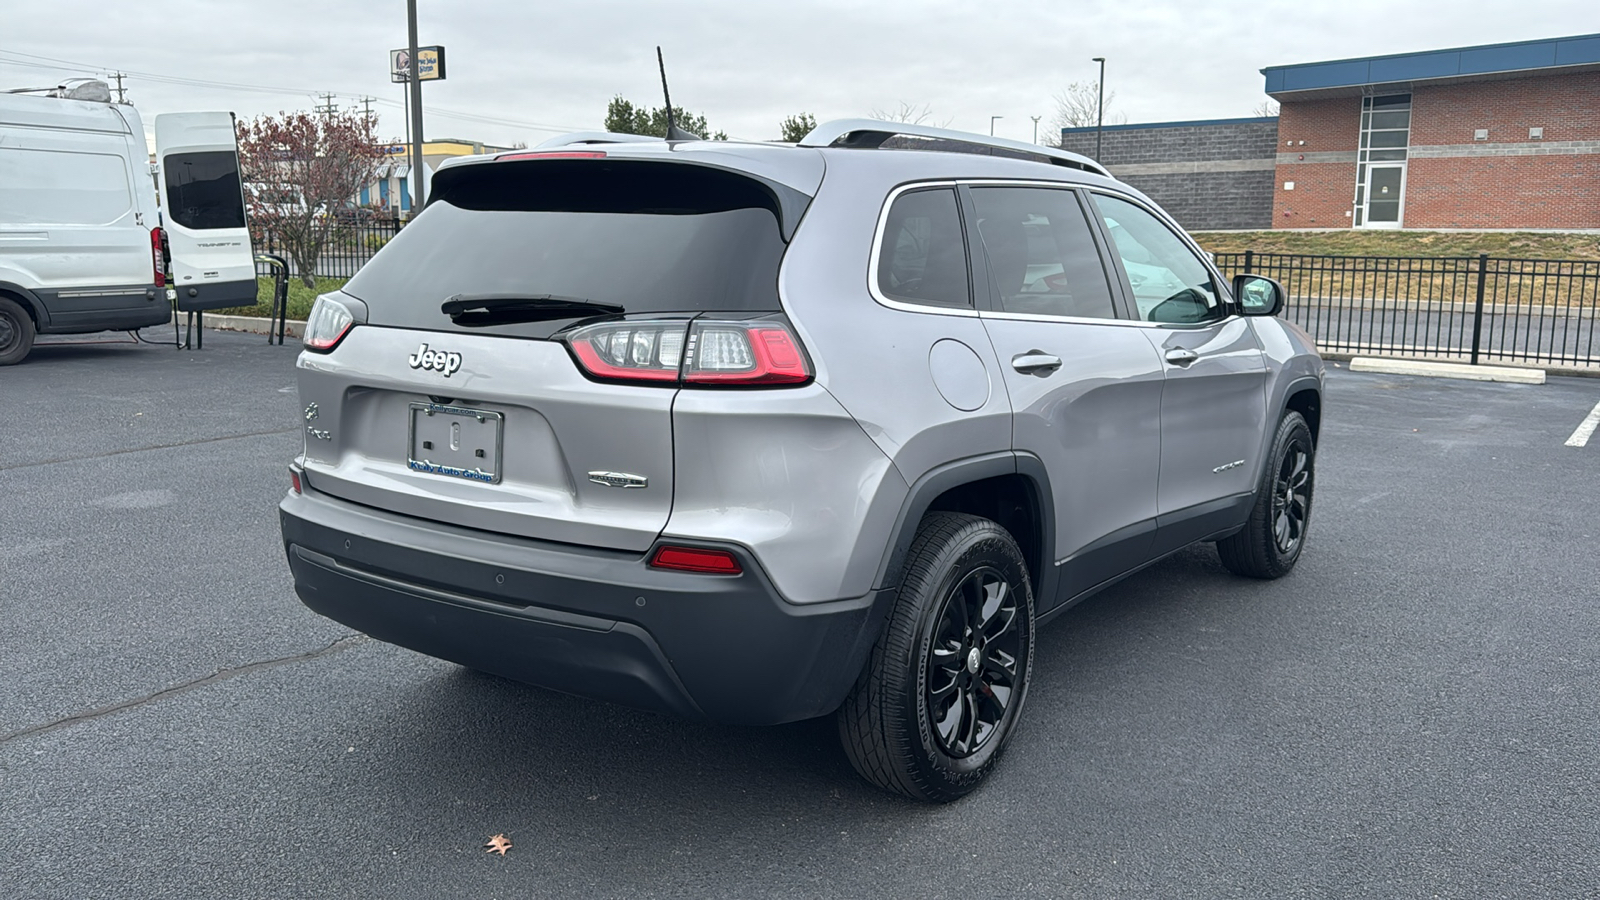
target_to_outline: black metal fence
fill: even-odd
[[[1284,316],[1307,330],[1322,350],[1385,356],[1403,356],[1477,363],[1499,361],[1575,366],[1600,365],[1600,261],[1506,259],[1487,257],[1346,257],[1246,252],[1216,254],[1217,265],[1225,274],[1260,273],[1282,282],[1289,296]]]
[[[341,222],[336,225],[332,236],[315,263],[314,277],[350,278],[405,225],[405,221],[398,218],[374,218]],[[277,235],[268,229],[252,234],[255,253],[277,253],[289,260],[291,277],[301,275],[300,266]],[[269,278],[272,274],[271,269],[258,265],[258,275]]]

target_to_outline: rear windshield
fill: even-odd
[[[620,306],[628,313],[778,311],[777,272],[784,251],[777,198],[763,183],[734,173],[688,164],[612,160],[544,160],[478,164],[440,173],[428,206],[343,288],[367,304],[372,325],[546,337],[573,319],[482,327],[458,326],[439,308],[454,295],[550,296]]]

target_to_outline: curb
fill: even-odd
[[[206,314],[203,319],[204,328],[264,335],[275,332],[276,321],[270,318],[229,315]],[[289,338],[299,338],[303,336],[306,322],[302,320],[287,320],[284,335]]]
[[[1349,371],[1451,378],[1470,380],[1530,384],[1545,384],[1547,375],[1543,369],[1520,368],[1395,359],[1382,359],[1371,357],[1355,357],[1350,360]]]

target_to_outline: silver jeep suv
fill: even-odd
[[[1245,274],[1228,283],[1163,211],[1083,156],[972,135],[854,119],[822,125],[796,146],[578,135],[536,149],[444,163],[427,207],[340,291],[317,299],[298,366],[306,439],[280,516],[298,596],[313,610],[382,640],[534,685],[700,720],[768,725],[834,713],[847,754],[867,781],[919,799],[948,802],[972,790],[993,767],[1018,723],[1033,667],[1036,626],[1118,579],[1195,542],[1214,541],[1227,568],[1260,579],[1285,575],[1302,552],[1311,503],[1324,368],[1309,337],[1274,316],[1285,300],[1276,282]]]

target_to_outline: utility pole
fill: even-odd
[[[373,117],[373,113],[371,109],[371,105],[375,98],[364,96],[360,98],[363,109],[363,115],[365,120],[370,123]]]
[[[121,71],[112,73],[111,77],[115,79],[117,83],[116,90],[118,97],[117,102],[120,104],[126,103],[123,82],[125,75]]]
[[[1099,79],[1097,109],[1096,147],[1095,160],[1099,161],[1101,156],[1103,125],[1104,86],[1104,75],[1106,58],[1096,57],[1091,60],[1099,63]]]
[[[990,136],[994,136],[994,129],[995,121],[1005,116],[990,116]]]
[[[423,165],[422,148],[423,135],[421,90],[418,60],[418,34],[416,0],[407,0],[409,69],[407,73],[409,93],[410,123],[410,154],[411,160],[409,184],[412,196],[412,215],[416,214],[424,202],[421,174]]]
[[[337,112],[337,107],[335,103],[335,95],[332,93],[325,93],[322,97],[324,103],[315,109],[326,118],[330,117]]]
[[[1042,117],[1040,116],[1031,116],[1033,124],[1033,143],[1038,144],[1038,124]]]

